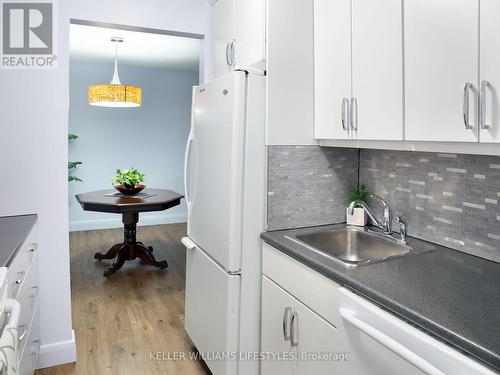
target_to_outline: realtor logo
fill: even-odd
[[[7,1],[2,1],[2,25],[1,29],[2,35],[2,49],[1,64],[2,68],[17,68],[21,69],[32,68],[49,68],[54,67],[57,57],[54,53],[54,27],[55,23],[54,14],[54,5],[52,1],[25,2]]]

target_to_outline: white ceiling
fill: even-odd
[[[195,71],[199,69],[200,40],[198,39],[142,32],[122,30],[75,24],[71,24],[70,33],[70,53],[72,58],[89,61],[113,63],[115,52],[114,43],[110,41],[111,37],[120,37],[124,39],[124,43],[119,43],[118,50],[119,63],[151,67],[188,70]]]

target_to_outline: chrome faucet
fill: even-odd
[[[400,242],[404,244],[408,243],[407,242],[407,224],[405,220],[398,216],[395,220],[398,224],[399,222],[400,230]]]
[[[369,197],[378,199],[381,203],[383,207],[383,221],[382,223],[377,219],[368,205],[364,201],[360,200],[355,201],[350,204],[349,209],[349,214],[352,215],[354,211],[354,206],[358,205],[363,207],[373,222],[375,226],[382,230],[384,234],[392,235],[392,222],[391,211],[389,206],[385,200],[379,196],[372,193]]]

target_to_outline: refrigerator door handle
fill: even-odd
[[[187,250],[194,250],[192,249],[196,248],[196,244],[188,237],[183,237],[181,240],[182,244],[186,247]]]
[[[184,182],[185,194],[186,202],[189,204],[191,201],[189,194],[190,190],[188,174],[188,170],[190,159],[189,161],[190,155],[191,147],[193,140],[193,139],[190,134],[188,139],[185,153],[184,164]]]

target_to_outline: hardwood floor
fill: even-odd
[[[70,234],[72,303],[73,326],[75,331],[77,344],[77,363],[54,367],[37,371],[36,375],[113,374],[125,375],[134,374],[206,375],[210,374],[204,363],[192,360],[169,360],[168,353],[183,352],[187,356],[195,350],[184,329],[185,248],[179,242],[187,229],[184,224],[138,227],[138,240],[154,247],[154,255],[161,260],[166,259],[170,265],[166,271],[141,264],[139,260],[127,262],[119,271],[108,280],[102,276],[106,261],[98,262],[93,259],[94,252],[105,251],[112,245],[122,240],[122,230],[118,229],[94,231],[74,232]],[[160,360],[152,359],[151,352],[160,352],[165,353]]]

